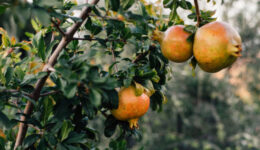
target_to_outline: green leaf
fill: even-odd
[[[89,18],[86,23],[85,25],[86,29],[90,31],[93,35],[95,35],[99,33],[103,30],[102,26],[92,21],[91,18]]]
[[[184,0],[180,0],[182,1],[179,1],[179,6],[182,8],[187,10],[192,9],[192,4],[188,1]]]
[[[49,97],[45,97],[47,98],[44,98],[43,103],[44,108],[43,117],[43,123],[45,124],[47,121],[49,117],[52,112],[53,107],[53,103],[51,99]]]
[[[90,90],[90,94],[89,97],[90,95],[90,100],[93,105],[97,107],[98,106],[101,104],[101,100],[102,98],[101,94],[97,89],[91,88]]]
[[[73,130],[72,125],[73,124],[69,121],[65,120],[63,123],[61,130],[61,136],[62,134],[61,138],[61,142],[62,141],[69,137],[70,132]]]
[[[59,41],[57,40],[55,40],[51,42],[46,49],[46,55],[45,53],[46,57],[46,60],[44,61],[48,61],[47,60],[51,54],[54,46],[57,44],[58,44]]]
[[[40,0],[38,4],[39,6],[48,7],[54,7],[58,8],[62,7],[63,4],[61,0]]]
[[[0,4],[0,15],[4,13],[6,9],[6,6],[1,6]]]
[[[11,80],[14,72],[14,68],[12,67],[8,67],[6,72],[5,75],[6,83],[4,84],[8,85],[8,84]]]
[[[110,2],[111,10],[116,11],[119,9],[120,5],[120,0],[110,0]]]
[[[40,139],[41,136],[38,134],[34,134],[27,136],[24,141],[24,147],[27,148],[33,144],[39,139]]]
[[[174,21],[178,16],[177,12],[178,4],[179,3],[173,3],[172,7],[170,8],[172,9],[169,17],[170,21]]]
[[[135,2],[135,0],[122,0],[121,3],[122,1],[123,8],[124,10],[128,10]]]
[[[44,61],[45,61],[45,44],[44,39],[42,35],[41,34],[38,42],[38,54],[40,58]]]
[[[194,41],[195,33],[194,33],[190,35],[187,39],[188,42],[193,43]]]
[[[64,91],[63,90],[64,95],[68,98],[70,98],[74,97],[77,91],[77,84],[75,83],[70,83],[66,85]]]
[[[118,108],[119,99],[118,94],[118,92],[114,89],[112,90],[105,90],[105,92],[101,94],[105,95],[104,94],[108,95],[107,96],[107,99],[104,98],[103,101],[103,106],[109,109],[114,109]]]
[[[127,143],[125,139],[120,139],[118,140],[112,141],[109,143],[109,147],[113,149],[111,150],[127,150]]]
[[[195,76],[195,71],[197,64],[197,59],[196,61],[195,57],[191,57],[193,58],[191,59],[190,63],[189,63],[192,68],[192,75]]]
[[[153,84],[151,80],[145,80],[143,86],[149,90],[149,91],[153,93],[155,90]]]
[[[188,15],[189,20],[190,19],[194,19],[196,21],[197,18],[196,13],[192,13]]]
[[[98,16],[101,16],[101,12],[96,8],[98,7],[92,7],[93,12]]]
[[[165,8],[171,8],[169,9],[173,8],[173,6],[177,4],[178,0],[163,0],[164,9]]]
[[[46,150],[47,148],[47,143],[44,138],[42,138],[39,143],[36,150]]]
[[[65,145],[65,147],[69,150],[82,150],[82,148],[70,145]]]
[[[50,18],[51,20],[50,16],[45,9],[41,8],[34,8],[33,10],[32,8],[32,13],[30,14],[33,14],[33,17],[38,19],[41,24],[45,26],[49,26],[50,24]]]
[[[37,79],[36,79],[34,75],[27,75],[23,78],[25,79],[19,84],[22,86],[29,84],[35,83]]]
[[[135,95],[137,96],[141,96],[144,92],[144,87],[140,84],[136,82],[134,82],[135,84],[134,83],[135,87]]]
[[[67,150],[67,149],[62,143],[58,143],[57,146],[57,150]]]
[[[40,31],[42,27],[41,26],[38,21],[38,19],[31,19],[31,22],[32,26],[36,32]]]
[[[0,138],[0,146],[2,149],[0,150],[6,150],[4,148],[6,144],[5,139],[1,137]]]
[[[86,140],[85,136],[86,138],[85,134],[81,134],[74,132],[70,132],[69,136],[68,137],[64,142],[65,143],[71,144],[74,143],[82,143],[82,144],[86,142]]]
[[[82,19],[77,17],[72,16],[60,13],[55,12],[51,12],[50,14],[51,16],[59,18],[63,20],[64,19],[70,18],[71,19],[75,22],[79,22],[83,20]]]
[[[2,112],[0,110],[0,125],[2,126],[6,126],[4,127],[9,128],[10,126],[10,121],[6,115]]]
[[[56,129],[49,131],[48,130],[48,134],[45,135],[47,142],[52,145],[56,145],[57,144],[57,140],[53,134],[53,132],[51,132],[55,130]],[[61,123],[60,124],[61,126]],[[57,131],[58,131],[58,130],[57,129]],[[51,133],[51,134],[50,135],[50,133]]]
[[[187,32],[191,33],[195,33],[197,31],[197,27],[192,25],[187,25],[189,26],[185,26],[184,30]]]
[[[151,105],[149,106],[154,110],[161,111],[162,109],[162,103],[164,98],[163,95],[160,91],[156,91],[150,98]]]
[[[115,132],[117,125],[117,120],[111,115],[109,116],[108,116],[105,122],[105,123],[104,135],[107,137],[111,137]]]

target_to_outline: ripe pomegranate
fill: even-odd
[[[241,54],[242,49],[241,46],[242,44],[241,39],[237,31],[232,27],[228,24],[223,22],[216,21],[205,25],[198,29],[195,35],[193,52],[198,64],[202,70],[212,73],[220,71],[220,70],[229,66],[232,65]]]
[[[119,104],[117,109],[111,110],[112,115],[117,119],[123,121],[128,121],[131,129],[136,128],[138,128],[138,119],[142,116],[148,111],[150,103],[150,99],[148,95],[142,92],[140,96],[136,96],[136,90],[134,86],[129,86],[129,87],[121,89],[118,94],[119,98]]]
[[[157,30],[154,31],[153,39],[158,41],[160,43],[161,47],[162,54],[168,59],[174,62],[184,62],[188,60],[192,55],[192,47],[193,47],[192,43],[187,41],[187,39],[190,35],[190,33],[186,32],[183,25],[176,25],[167,29],[165,32],[161,32]]]

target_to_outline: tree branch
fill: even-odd
[[[66,34],[55,21],[51,19],[51,21],[57,29],[62,35],[62,36],[66,36]]]
[[[114,64],[116,62],[116,58],[113,47],[112,43],[111,42],[110,50],[112,54],[112,60]],[[116,63],[115,66],[115,71],[118,72],[118,67]]]
[[[79,17],[82,19],[81,21],[74,24],[69,31],[64,34],[67,36],[64,36],[56,48],[53,53],[50,57],[47,64],[44,66],[43,71],[48,73],[46,76],[38,80],[35,87],[34,91],[31,94],[32,97],[36,102],[40,96],[40,92],[44,85],[50,73],[48,70],[49,67],[53,67],[55,64],[60,53],[67,45],[73,38],[74,35],[79,28],[87,17],[91,11],[91,7],[87,7],[83,9],[82,12]],[[16,150],[18,146],[20,146],[25,138],[28,127],[27,124],[21,123],[20,122],[19,128],[18,135],[17,133],[16,141],[14,149]],[[30,115],[31,114],[33,110],[33,106],[32,102],[28,101],[27,102],[26,107],[24,111],[24,114],[26,115]],[[99,0],[93,0],[92,5],[98,4]],[[24,116],[21,116],[21,120],[22,122],[26,121],[26,117]]]
[[[61,92],[59,90],[58,91],[54,91],[48,92],[41,94],[40,93],[40,97],[51,95]]]
[[[6,90],[2,90],[1,92],[12,93],[22,93],[22,94],[31,98],[32,98],[31,95],[31,94],[21,91],[14,89],[10,89]]]
[[[195,7],[196,9],[197,23],[197,27],[201,26],[200,25],[200,21],[201,21],[200,17],[200,13],[198,1],[196,0],[194,0]]]

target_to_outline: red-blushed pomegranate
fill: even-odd
[[[229,66],[233,64],[240,55],[241,57],[242,46],[242,42],[240,37],[237,31],[232,27],[228,24],[223,22],[216,21],[205,25],[198,29],[195,35],[193,52],[198,64],[202,70],[212,73],[220,71],[220,70]]]
[[[136,128],[138,128],[138,119],[142,116],[148,111],[150,103],[150,99],[148,95],[144,93],[143,93],[139,96],[136,95],[136,90],[134,86],[129,86],[129,87],[121,89],[118,94],[119,98],[119,104],[117,109],[111,110],[112,115],[117,119],[123,121],[127,121],[129,122],[129,126],[131,129]]]
[[[192,54],[192,50],[193,46],[192,43],[187,41],[188,38],[191,34],[185,31],[183,25],[174,25],[176,26],[172,26],[165,31],[166,32],[161,32],[157,30],[154,31],[154,34],[153,39],[158,41],[160,43],[161,47],[162,54],[168,59],[174,62],[184,62],[191,58]]]

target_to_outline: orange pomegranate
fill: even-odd
[[[232,27],[228,24],[223,22],[216,21],[205,25],[198,29],[195,35],[193,52],[198,64],[202,70],[212,73],[220,71],[220,70],[229,66],[232,65],[241,54],[242,48],[241,44],[242,45],[241,39],[237,31]]]
[[[174,25],[176,26],[172,26],[165,31],[166,32],[161,32],[157,30],[154,31],[153,39],[158,41],[160,43],[161,47],[162,54],[168,59],[174,62],[184,62],[191,58],[192,54],[192,50],[193,46],[192,43],[187,41],[188,38],[191,34],[185,31],[183,25]]]
[[[117,109],[111,110],[112,115],[117,119],[123,121],[128,121],[131,129],[139,127],[138,126],[138,119],[142,116],[148,111],[150,103],[150,99],[148,95],[144,92],[139,95],[141,96],[137,96],[136,94],[136,90],[134,86],[129,86],[129,87],[121,89],[118,94],[119,98],[119,104]]]

